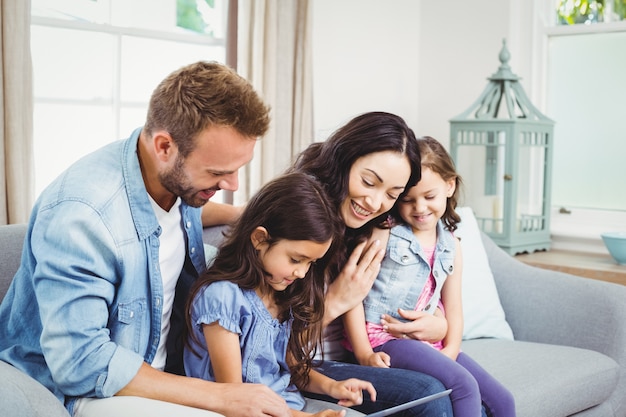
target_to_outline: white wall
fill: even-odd
[[[522,51],[529,51],[527,36],[521,31],[531,26],[522,24],[530,10],[529,3],[518,0],[439,0],[435,1],[403,0],[382,1],[368,0],[313,0],[314,111],[316,139],[323,140],[333,130],[351,117],[364,111],[379,110],[394,112],[405,118],[416,134],[433,136],[445,144],[449,144],[449,119],[459,114],[475,101],[487,84],[487,78],[497,71],[499,65],[498,56],[505,37],[512,57],[510,63],[514,72],[523,78],[522,83],[530,96],[531,91],[525,81],[530,75],[529,59],[521,56]]]
[[[419,41],[420,1],[410,0],[381,1],[377,0],[314,0],[310,2],[313,6],[314,120],[316,140],[323,140],[335,129],[356,115],[369,111],[387,111],[400,115],[414,128],[418,123]]]

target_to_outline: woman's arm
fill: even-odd
[[[460,244],[456,239],[456,255],[454,265],[454,272],[448,276],[442,289],[442,302],[445,309],[445,313],[448,324],[448,330],[443,342],[444,347],[442,352],[455,361],[459,353],[462,340],[463,326],[462,291],[462,284],[461,280],[462,272],[462,256]]]
[[[214,371],[216,382],[221,382],[242,383],[242,360],[239,342],[239,335],[223,328],[217,322],[203,325],[203,331],[205,338],[209,355],[211,359],[211,365]]]
[[[390,359],[389,355],[383,352],[375,353],[371,346],[368,336],[365,323],[365,317],[363,305],[359,304],[354,308],[343,315],[344,330],[345,329],[353,350],[353,352],[359,364],[369,366],[389,368],[390,364]]]

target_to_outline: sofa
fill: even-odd
[[[476,337],[464,341],[462,348],[511,390],[515,398],[518,417],[554,417],[569,416],[626,417],[626,286],[593,280],[525,265],[498,248],[486,235],[480,233],[481,244],[471,244],[483,248],[489,263],[502,312],[513,337]],[[68,417],[67,413],[57,399],[40,384],[6,363],[0,363],[0,410],[14,409],[16,404],[23,410],[22,416]],[[0,300],[3,298],[19,263],[26,225],[0,226]],[[207,228],[204,233],[208,247],[220,245],[221,228]],[[467,265],[474,257],[465,255]],[[467,244],[473,243],[468,239],[464,239]],[[478,304],[487,304],[478,299]],[[488,318],[479,321],[487,322]]]

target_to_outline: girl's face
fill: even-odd
[[[421,178],[417,185],[411,188],[398,204],[399,213],[403,220],[409,224],[414,231],[431,231],[436,230],[437,221],[444,215],[447,205],[447,198],[453,195],[456,185],[455,178],[445,182],[440,175],[434,172],[429,168],[422,167],[422,173]]]
[[[283,291],[297,279],[304,278],[312,263],[324,256],[330,247],[332,240],[323,243],[305,240],[301,241],[285,240],[280,240],[272,245],[267,242],[267,232],[265,228],[259,227],[253,232],[252,241],[259,254],[264,269],[268,274],[265,281],[276,291]]]
[[[340,213],[347,227],[357,229],[376,217],[390,210],[399,196],[403,191],[412,171],[406,155],[391,151],[384,151],[369,154],[357,159],[353,164],[350,170],[349,177],[348,195],[340,207]]]

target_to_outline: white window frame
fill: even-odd
[[[608,253],[600,237],[601,233],[612,231],[626,231],[626,210],[605,210],[576,207],[565,207],[553,206],[551,212],[551,232],[553,249],[581,252],[602,253]],[[534,5],[532,39],[532,79],[535,80],[533,93],[545,109],[547,101],[547,85],[548,63],[547,54],[550,37],[563,36],[570,36],[580,34],[619,32],[626,32],[626,21],[604,22],[593,24],[559,25],[549,22],[550,18],[554,23],[555,5],[554,0],[535,0]]]

